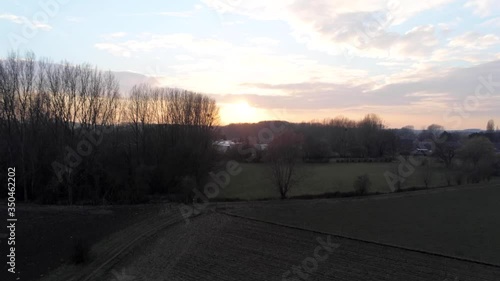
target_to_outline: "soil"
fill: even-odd
[[[158,212],[159,205],[115,206],[100,207],[88,206],[46,206],[22,204],[16,206],[17,221],[16,226],[16,274],[7,273],[6,255],[2,254],[3,268],[0,274],[0,280],[37,280],[62,264],[72,263],[75,241],[81,240],[90,245],[94,244],[118,230]],[[3,238],[1,244],[3,254],[7,252],[7,242]]]
[[[317,239],[328,240],[328,234],[293,228],[221,214],[214,213],[204,215],[194,220],[189,224],[177,224],[160,232],[156,239],[152,239],[133,250],[109,272],[96,280],[116,281],[135,280],[162,281],[229,280],[301,280],[298,275],[290,274],[287,278],[283,279],[284,274],[295,266],[300,266],[304,261],[313,259],[315,250],[320,244]],[[317,261],[317,267],[308,273],[307,280],[373,281],[410,280],[408,281],[500,280],[500,268],[433,255],[344,238],[331,236],[330,243],[339,245],[322,261]]]

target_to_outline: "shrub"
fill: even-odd
[[[371,185],[371,182],[368,175],[367,174],[363,174],[365,175],[358,176],[356,180],[355,179],[354,184],[353,186],[356,194],[361,195],[362,195],[366,194],[368,190]]]

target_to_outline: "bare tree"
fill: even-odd
[[[268,157],[270,164],[272,179],[279,192],[282,199],[286,199],[288,192],[299,179],[297,172],[297,161],[300,155],[300,151],[303,140],[302,136],[290,131],[286,131],[275,137],[269,145],[268,152]]]
[[[161,177],[157,182],[167,187],[179,183],[183,177],[192,176],[199,186],[215,164],[212,143],[218,124],[218,108],[214,100],[205,95],[178,89],[154,88],[144,85],[136,85],[128,99],[120,99],[118,82],[110,72],[104,72],[87,64],[76,65],[66,62],[54,63],[47,59],[36,61],[34,54],[28,53],[23,56],[12,53],[0,61],[0,157],[0,162],[13,163],[18,167],[22,180],[18,185],[25,200],[40,198],[54,204],[64,196],[69,204],[86,197],[112,196],[119,197],[125,192],[116,192],[127,187],[121,179],[124,174],[139,167],[144,171],[154,170],[156,174],[169,179],[163,182]],[[75,155],[89,135],[99,136],[104,126],[110,125],[114,128],[108,141],[102,142],[102,137],[92,148],[90,154]],[[131,140],[136,144],[133,152],[130,148]],[[152,181],[143,172],[142,177],[147,181]],[[133,159],[141,159],[140,163],[131,163]],[[68,160],[72,157],[78,159],[77,163]],[[136,185],[138,181],[129,181],[129,185]],[[103,168],[106,164],[113,172]]]
[[[444,132],[444,128],[442,125],[436,124],[432,124],[427,127],[428,137],[431,140],[435,140]]]
[[[490,119],[487,123],[486,130],[489,133],[493,133],[495,130],[495,125],[494,120]]]
[[[448,169],[452,164],[452,162],[456,155],[456,151],[459,147],[458,143],[456,139],[457,137],[452,134],[445,131],[440,135],[439,139],[436,139],[434,143],[435,145],[435,149],[433,152],[434,156],[442,160],[445,164]]]
[[[461,149],[459,150],[459,154],[462,159],[472,164],[475,169],[478,163],[482,160],[489,159],[494,157],[494,146],[488,138],[481,136],[473,137],[467,140]]]

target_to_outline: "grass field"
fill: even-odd
[[[316,164],[300,164],[300,173],[302,180],[290,190],[289,196],[310,195],[315,195],[327,193],[344,192],[349,192],[353,191],[353,183],[357,177],[364,174],[368,174],[372,184],[368,192],[378,192],[383,193],[390,192],[390,187],[386,180],[384,174],[388,171],[394,173],[400,162],[393,162],[391,163],[338,163]],[[263,163],[253,164],[241,163],[242,171],[239,175],[232,177],[229,184],[220,194],[218,198],[229,199],[238,199],[247,200],[279,198],[279,194],[276,188],[271,182],[269,166]],[[416,187],[424,187],[423,174],[426,168],[420,167],[416,167],[415,172],[407,178],[403,185],[403,188]],[[445,177],[443,172],[445,168],[433,163],[431,186],[442,186],[446,185]]]

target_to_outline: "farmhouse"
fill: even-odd
[[[216,149],[218,151],[222,153],[226,153],[229,149],[235,145],[236,145],[236,143],[230,140],[218,140],[213,143],[213,145]]]

